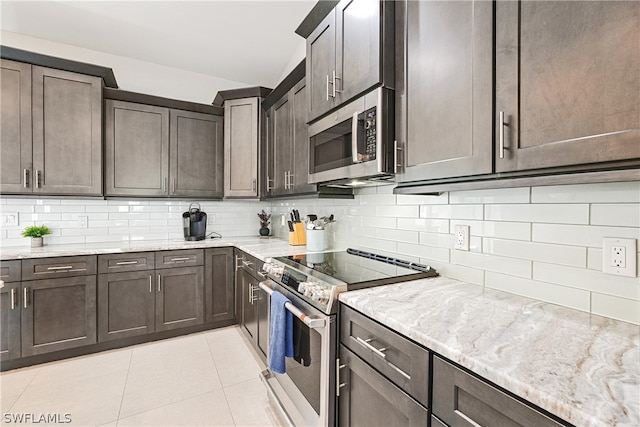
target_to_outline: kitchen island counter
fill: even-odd
[[[340,301],[516,395],[577,426],[640,426],[640,327],[635,325],[443,277],[438,277],[348,292],[340,295]]]

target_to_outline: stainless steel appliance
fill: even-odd
[[[436,276],[437,272],[430,267],[394,258],[351,249],[346,251],[328,252],[272,258],[262,266],[267,279],[259,284],[260,288],[269,294],[276,290],[288,297],[291,302],[286,308],[294,314],[294,334],[299,338],[293,359],[286,358],[286,374],[275,374],[268,370],[263,371],[261,377],[266,386],[270,397],[292,426],[335,426],[337,323],[336,319],[338,294],[346,291],[416,279]]]
[[[196,241],[206,239],[206,234],[207,214],[201,210],[200,204],[196,202],[191,204],[186,212],[183,213],[183,227],[184,237],[186,241]]]
[[[394,140],[394,93],[391,89],[380,87],[347,104],[325,117],[309,125],[310,145],[309,156],[310,160],[309,164],[310,170],[309,183],[323,183],[336,186],[360,186],[389,180],[396,171],[397,152]]]

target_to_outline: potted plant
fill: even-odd
[[[43,247],[43,236],[46,235],[51,234],[51,230],[47,226],[43,225],[39,226],[35,225],[34,226],[30,226],[24,229],[22,233],[22,237],[31,237],[31,247]]]
[[[270,233],[268,226],[270,223],[271,214],[267,214],[263,209],[262,212],[257,214],[260,220],[260,223],[261,227],[259,231],[261,236],[268,236]]]

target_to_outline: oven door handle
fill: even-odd
[[[324,318],[314,318],[309,316],[303,312],[291,303],[285,303],[285,308],[298,318],[310,328],[313,329],[321,328],[325,327],[326,321]],[[269,295],[273,294],[273,289],[266,285],[265,282],[260,282],[259,287]]]

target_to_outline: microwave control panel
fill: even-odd
[[[376,132],[377,128],[376,123],[376,108],[374,107],[362,113],[364,116],[364,134],[365,136],[363,157],[367,160],[374,160],[376,157],[376,142],[377,138]]]

